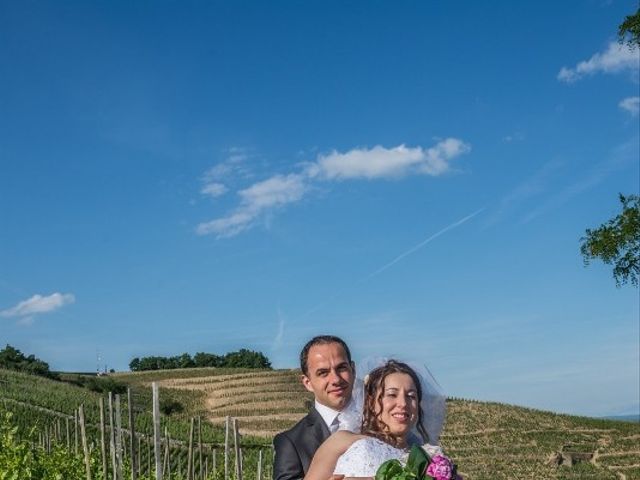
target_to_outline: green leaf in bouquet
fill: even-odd
[[[425,477],[425,471],[430,461],[428,456],[423,448],[417,445],[413,445],[410,452],[407,462],[407,470],[411,472],[415,476],[417,480],[423,480]]]
[[[375,480],[393,480],[399,476],[403,473],[403,468],[400,462],[396,459],[392,459],[385,462],[381,464],[377,471],[375,476]]]

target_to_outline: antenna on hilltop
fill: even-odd
[[[101,375],[100,371],[101,357],[99,349],[97,349],[96,355],[97,365],[96,363],[97,367],[96,372],[99,377]]]

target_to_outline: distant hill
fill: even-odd
[[[612,420],[618,421],[622,421],[636,423],[640,423],[640,414],[633,414],[631,415],[627,415],[607,416],[602,418]]]
[[[611,479],[640,480],[640,425],[633,423],[563,415],[510,405],[459,399],[448,400],[448,416],[441,442],[447,453],[455,459],[465,480],[526,479]],[[180,407],[164,417],[173,439],[186,439],[189,417],[199,415],[208,420],[203,423],[203,440],[220,442],[222,438],[220,427],[226,415],[236,416],[245,441],[268,445],[274,433],[290,426],[303,416],[312,399],[299,382],[300,371],[294,370],[263,370],[201,368],[193,369],[114,374],[109,376],[131,387],[139,414],[140,429],[148,428],[151,382],[156,381],[160,383],[161,398]],[[100,395],[84,388],[42,378],[0,370],[0,403],[11,409],[13,404],[23,415],[30,404],[69,414],[80,402],[95,406]],[[564,453],[565,462],[582,460],[572,466],[556,465]]]

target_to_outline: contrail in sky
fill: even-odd
[[[393,260],[366,277],[362,280],[368,280],[379,274],[392,266],[404,258],[420,249],[430,242],[448,231],[453,229],[463,224],[477,215],[486,209],[484,207],[447,226],[416,245],[398,256]]]
[[[485,207],[482,208],[447,226],[398,256],[393,260],[366,277],[354,283],[354,286],[365,282],[389,268],[407,256],[415,252],[430,242],[448,231],[453,229],[463,224],[485,210]],[[323,301],[304,313],[300,318],[301,319],[306,317],[320,309],[328,303],[344,294],[344,291],[335,294]]]

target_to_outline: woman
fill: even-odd
[[[387,460],[404,458],[407,454],[410,446],[411,429],[415,426],[424,443],[428,441],[428,436],[423,425],[423,413],[420,405],[423,393],[420,380],[414,370],[404,363],[389,359],[384,365],[373,370],[364,380],[364,404],[361,434],[344,431],[336,432],[321,445],[314,457],[305,480],[326,480],[333,474],[340,474],[350,477],[374,477],[379,466]]]

